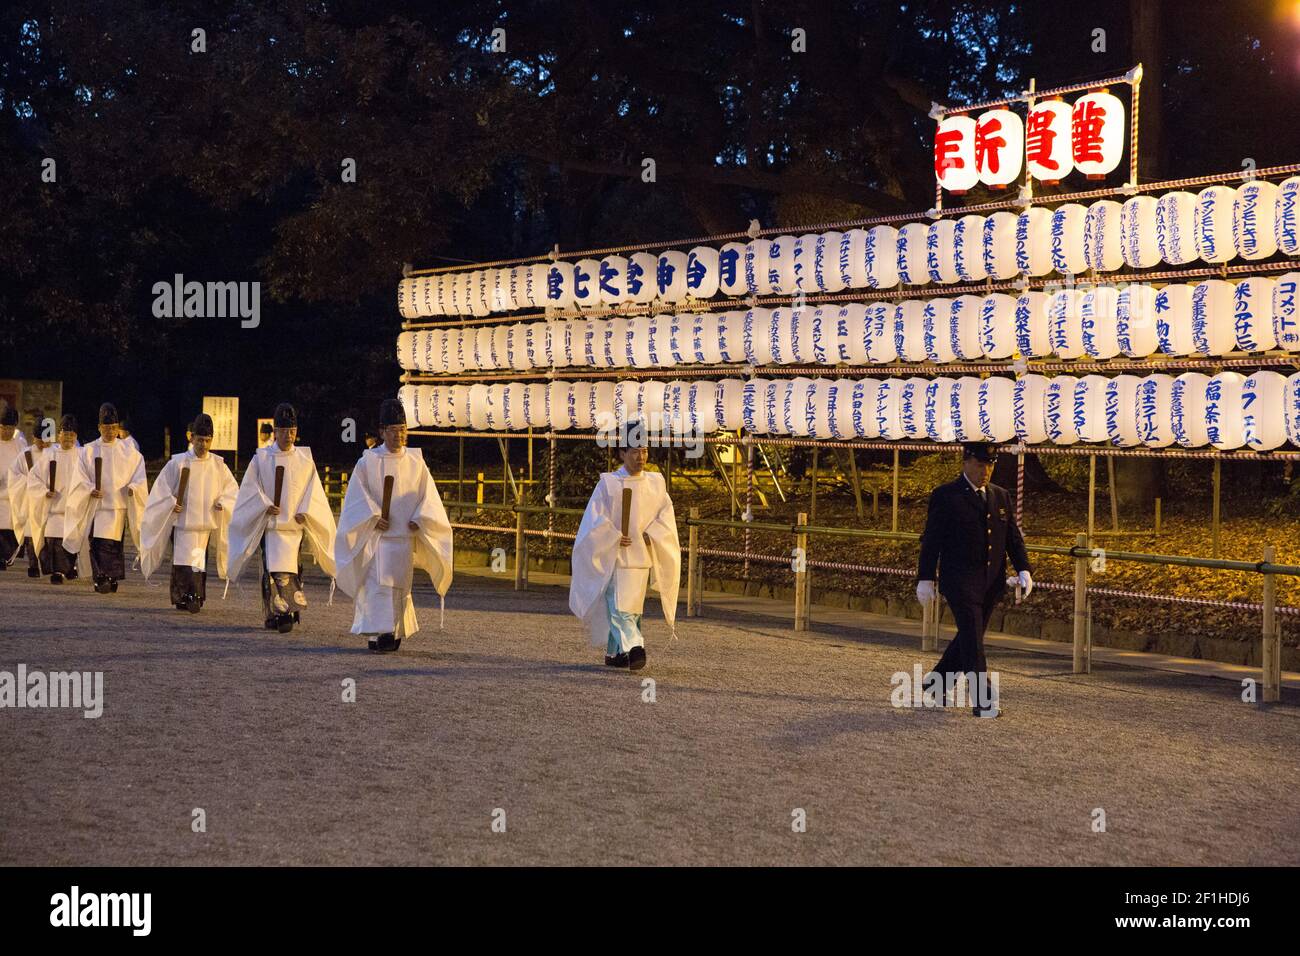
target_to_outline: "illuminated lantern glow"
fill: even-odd
[[[416,279],[403,279],[398,283],[397,298],[398,311],[402,318],[409,319],[420,317],[415,300]]]
[[[743,243],[729,242],[722,246],[719,252],[719,289],[724,296],[741,296],[746,294],[748,290],[745,276],[744,259],[747,247]]]
[[[1112,286],[1094,286],[1084,291],[1080,305],[1083,347],[1086,354],[1093,358],[1108,359],[1117,356],[1120,351],[1118,336],[1118,290]]]
[[[1081,441],[1092,443],[1105,442],[1107,438],[1105,415],[1105,395],[1108,379],[1100,375],[1091,374],[1080,377],[1075,385],[1073,411],[1075,428]]]
[[[895,311],[895,345],[899,358],[906,362],[923,362],[927,359],[925,324],[928,302],[921,300],[905,300],[897,305]]]
[[[604,306],[614,306],[627,301],[627,275],[628,261],[626,257],[615,255],[609,255],[600,260],[597,269],[597,301]]]
[[[521,294],[526,308],[542,308],[549,305],[547,298],[547,284],[550,268],[550,264],[546,262],[538,262],[528,267],[523,276],[523,284]]]
[[[588,382],[573,382],[570,387],[570,419],[572,423],[572,427],[585,430],[595,428],[594,383]]]
[[[657,279],[658,257],[649,253],[640,252],[629,255],[626,276],[626,301],[637,304],[645,305],[653,301],[657,294]]]
[[[841,262],[847,263],[847,255],[841,256],[844,234],[838,231],[830,231],[814,236],[812,271],[813,287],[820,292],[837,293],[847,288],[848,280],[841,270]]]
[[[508,383],[503,390],[503,415],[504,427],[508,430],[522,430],[528,427],[526,416],[526,385],[522,383]]]
[[[981,240],[982,261],[986,275],[995,280],[1007,280],[1015,277],[1019,272],[1016,256],[1016,236],[1019,217],[1009,212],[995,212],[985,220]]]
[[[1242,394],[1245,378],[1237,372],[1222,372],[1210,379],[1205,386],[1205,404],[1206,432],[1209,442],[1219,449],[1228,450],[1241,447],[1245,442],[1242,402]]]
[[[1128,357],[1139,358],[1153,354],[1160,347],[1156,329],[1156,291],[1152,286],[1133,284],[1120,290],[1117,297],[1116,320],[1117,341],[1121,352]]]
[[[938,283],[955,283],[959,279],[955,258],[955,233],[956,223],[949,219],[939,219],[930,225],[926,237],[926,271],[931,281]]]
[[[868,284],[868,272],[865,251],[869,233],[860,228],[853,228],[842,234],[838,252],[838,265],[841,281],[846,288],[866,288]]]
[[[470,300],[470,311],[473,316],[482,317],[491,314],[491,289],[487,271],[481,270],[471,273]]]
[[[1017,298],[1014,316],[1015,326],[1016,348],[1023,357],[1043,357],[1052,354],[1052,345],[1048,312],[1051,296],[1039,291],[1026,291]]]
[[[777,308],[770,311],[767,335],[770,343],[771,363],[780,365],[791,364],[794,360],[793,347],[792,310],[785,308]]]
[[[817,292],[813,277],[816,240],[820,238],[815,234],[797,236],[794,243],[794,286],[792,290],[793,294],[803,293],[807,294]]]
[[[1175,377],[1171,391],[1170,402],[1170,421],[1175,441],[1182,447],[1202,447],[1209,442],[1206,417],[1206,389],[1209,379],[1206,375],[1195,372],[1188,372]]]
[[[791,310],[789,317],[791,361],[796,364],[811,364],[816,362],[814,344],[814,316],[817,310],[810,307]]]
[[[771,251],[772,241],[762,238],[753,240],[747,244],[743,261],[746,290],[749,294],[766,295],[773,292],[770,276]]]
[[[649,331],[650,346],[649,353],[650,365],[658,367],[672,367],[676,365],[672,340],[675,317],[667,314],[655,315]]]
[[[1006,109],[994,109],[981,114],[976,123],[974,142],[975,165],[980,182],[994,189],[1002,189],[1020,177],[1024,152],[1024,123],[1018,114]]]
[[[1156,208],[1156,236],[1161,258],[1167,263],[1177,265],[1192,262],[1198,255],[1196,220],[1198,197],[1187,191],[1173,191],[1160,196]]]
[[[1068,359],[1083,357],[1084,351],[1082,318],[1080,313],[1082,294],[1078,289],[1065,289],[1052,294],[1048,302],[1047,311],[1048,329],[1052,350],[1059,358]]]
[[[1172,392],[1174,380],[1169,374],[1157,373],[1142,378],[1137,385],[1134,421],[1140,443],[1148,447],[1166,447],[1174,442],[1175,438],[1172,428],[1171,417]]]
[[[938,377],[929,381],[925,389],[924,414],[925,435],[935,442],[950,443],[955,442],[955,432],[952,420],[952,391],[955,383],[952,378]]]
[[[548,385],[541,383],[531,383],[526,386],[523,397],[525,426],[532,428],[546,428],[550,425],[549,391]],[[451,424],[455,425],[454,420]]]
[[[738,310],[726,311],[718,316],[717,350],[723,363],[736,364],[743,363],[746,359],[743,332],[746,312]]]
[[[947,326],[950,342],[950,350],[958,360],[970,361],[985,357],[982,341],[981,309],[982,303],[980,298],[972,295],[962,295],[950,300]]]
[[[717,294],[719,287],[719,251],[711,247],[698,246],[691,249],[687,255],[686,272],[686,285],[688,297],[695,299],[710,299]]]
[[[399,334],[397,341],[396,350],[399,366],[404,370],[414,370],[419,367],[416,361],[415,349],[416,333],[412,331],[404,331]]]
[[[952,336],[950,328],[950,300],[941,298],[924,301],[922,305],[922,346],[924,350],[924,358],[934,362],[945,363],[954,361],[956,357],[952,347]]]
[[[693,331],[696,340],[695,351],[697,359],[700,363],[709,364],[718,364],[723,362],[721,347],[721,335],[718,327],[723,316],[716,313],[705,313],[697,316]]]
[[[979,312],[979,335],[980,347],[985,355],[990,358],[1001,359],[1011,357],[1016,352],[1016,297],[1002,293],[994,293],[980,301]]]
[[[667,316],[658,315],[654,316],[639,316],[632,319],[631,331],[633,344],[631,366],[637,368],[650,368],[656,364],[652,358],[654,328],[662,321],[666,320]]]
[[[1192,331],[1192,287],[1184,284],[1170,284],[1157,291],[1154,302],[1154,311],[1158,349],[1162,354],[1180,356],[1190,355],[1194,350],[1194,341]]]
[[[557,430],[566,430],[575,427],[572,417],[573,410],[572,406],[573,388],[571,383],[556,381],[548,385],[548,392],[550,412],[550,428]]]
[[[790,383],[783,380],[771,380],[760,395],[761,407],[761,420],[765,426],[766,434],[781,435],[788,434],[784,428],[784,413],[785,398]]]
[[[484,414],[487,428],[491,430],[504,430],[507,426],[505,415],[505,384],[496,383],[488,385],[484,402]]]
[[[864,344],[866,352],[866,361],[875,364],[894,362],[898,359],[896,326],[899,316],[897,309],[890,304],[877,302],[867,306],[865,312]]]
[[[1044,402],[1049,379],[1039,374],[1028,374],[1015,381],[1012,394],[1012,409],[1014,433],[1025,444],[1039,444],[1047,441],[1047,434],[1044,424]]]
[[[559,309],[570,309],[575,305],[574,292],[574,274],[575,268],[573,263],[558,261],[551,264],[547,272],[545,299],[547,306]]]
[[[985,440],[999,443],[1011,440],[1015,436],[1014,419],[1014,395],[1015,383],[1013,379],[1001,376],[991,376],[981,382],[977,395],[977,419],[979,430]]]
[[[1079,379],[1068,375],[1056,375],[1049,380],[1044,396],[1043,407],[1043,425],[1047,440],[1054,444],[1071,445],[1079,442],[1079,434],[1074,422],[1074,404],[1075,388]]]
[[[1278,186],[1265,180],[1246,183],[1237,188],[1233,202],[1233,240],[1237,255],[1248,260],[1258,260],[1270,257],[1277,252],[1275,221],[1277,206]]]
[[[1277,281],[1268,277],[1250,277],[1235,284],[1233,295],[1233,318],[1237,349],[1246,352],[1264,352],[1277,347],[1273,324],[1273,294]]]
[[[1300,352],[1300,314],[1297,310],[1297,289],[1300,284],[1300,272],[1288,272],[1277,279],[1273,287],[1272,302],[1272,325],[1276,347],[1291,352]]]
[[[891,226],[884,225],[872,227],[867,233],[863,248],[863,268],[867,276],[867,287],[874,289],[893,288],[899,284],[898,257],[899,231]]]
[[[812,424],[810,430],[810,435],[816,438],[825,439],[833,437],[831,431],[830,418],[833,407],[833,380],[820,378],[815,380],[809,395],[809,412],[812,416]]]
[[[842,361],[841,356],[844,345],[843,333],[838,319],[840,308],[833,306],[820,306],[810,311],[808,322],[810,328],[812,351],[812,361],[821,365],[834,365]]]
[[[665,302],[674,303],[683,301],[687,295],[687,273],[688,257],[686,253],[674,250],[661,252],[658,258],[656,268],[655,283],[658,297]]]
[[[742,413],[743,403],[744,381],[737,379],[727,379],[718,383],[717,398],[716,397],[717,411],[716,418],[720,428],[729,431],[735,431],[743,427],[744,421]]]
[[[1114,170],[1118,165],[1123,154],[1125,135],[1124,107],[1118,98],[1104,91],[1088,93],[1074,102],[1071,118],[1071,149],[1075,168],[1090,179],[1100,179]]]
[[[1293,445],[1300,446],[1300,372],[1295,372],[1287,378],[1286,384],[1284,414],[1288,440]]]
[[[746,361],[754,365],[767,365],[773,362],[771,334],[772,324],[771,311],[763,308],[746,310],[742,318],[742,336]]]
[[[601,428],[608,428],[613,422],[614,383],[609,381],[604,381],[593,384],[591,392],[590,409],[593,423],[590,427]]]
[[[810,394],[814,387],[814,380],[806,377],[796,377],[790,381],[785,404],[785,427],[788,432],[796,437],[810,437],[815,422],[809,408]]]
[[[1121,447],[1131,447],[1140,443],[1136,412],[1137,392],[1142,378],[1132,375],[1118,375],[1108,381],[1104,389],[1104,416],[1107,439],[1111,445]]]
[[[979,398],[981,379],[971,376],[962,376],[954,381],[949,406],[955,441],[966,442],[983,440],[984,436],[979,425]]]
[[[956,273],[961,282],[977,282],[985,280],[989,274],[984,263],[982,248],[985,217],[977,215],[965,215],[955,221],[953,233],[953,260]]]
[[[926,390],[929,383],[929,379],[918,377],[910,377],[903,380],[899,392],[899,423],[903,438],[910,440],[918,440],[926,437]]]
[[[1255,450],[1266,451],[1278,448],[1287,441],[1286,402],[1287,378],[1276,372],[1263,370],[1254,372],[1242,382],[1240,397],[1244,444]]]
[[[941,188],[960,195],[971,188],[980,180],[975,161],[976,120],[966,115],[948,115],[939,122],[936,130],[934,150],[935,174]]]
[[[868,345],[867,313],[869,309],[876,307],[887,309],[892,314],[893,306],[886,303],[873,303],[870,307],[859,304],[848,304],[838,309],[835,314],[835,319],[840,349],[838,361],[854,365],[866,364],[869,360]],[[892,345],[892,329],[890,337]]]
[[[1157,239],[1156,218],[1157,201],[1153,196],[1141,195],[1126,200],[1121,209],[1121,242],[1124,261],[1130,268],[1144,269],[1153,267],[1160,262],[1160,250]]]
[[[1049,229],[1051,268],[1064,275],[1074,275],[1084,272],[1088,267],[1085,258],[1085,235],[1087,210],[1082,204],[1066,203],[1051,212]]]
[[[1046,209],[1039,207],[1031,207],[1019,216],[1016,223],[1015,242],[1017,271],[1032,276],[1042,276],[1052,271],[1051,238],[1051,228],[1052,214]]]
[[[450,422],[453,427],[457,428],[466,429],[471,427],[471,420],[469,400],[470,396],[470,387],[466,385],[453,385],[450,390],[448,405]]]
[[[768,249],[767,283],[772,294],[783,295],[791,295],[796,291],[795,278],[795,251],[796,238],[791,235],[780,235],[771,240]]]
[[[856,438],[879,438],[880,434],[875,415],[880,381],[868,378],[862,380],[838,379],[834,382],[832,397],[833,404],[829,411],[829,420],[832,436],[840,441]]]
[[[1200,355],[1225,355],[1236,349],[1236,331],[1234,321],[1234,299],[1236,288],[1235,284],[1221,279],[1214,279],[1200,282],[1192,289],[1191,312],[1193,350]]]
[[[876,436],[884,440],[900,440],[903,436],[900,417],[900,397],[902,380],[892,378],[881,380],[876,391],[874,408]],[[871,429],[864,425],[862,430],[868,433]],[[863,403],[868,399],[864,389]],[[866,409],[861,417],[866,419]],[[867,382],[872,380],[863,380],[863,386]],[[868,437],[866,433],[860,437]]]
[[[1198,256],[1206,263],[1217,264],[1230,261],[1236,254],[1232,228],[1235,190],[1226,186],[1216,185],[1205,188],[1198,193],[1195,212],[1195,237]]]
[[[466,329],[465,332],[473,335],[473,367],[482,370],[491,370],[497,368],[493,348],[494,332],[491,327],[485,326],[475,329]]]
[[[929,274],[926,268],[926,250],[929,228],[926,223],[909,223],[898,231],[897,244],[897,273],[901,282],[908,285],[925,285],[930,281]]]
[[[500,325],[491,327],[492,339],[492,354],[494,363],[493,367],[497,369],[509,369],[512,365],[512,354],[510,348],[510,326]]]
[[[1032,177],[1052,185],[1070,174],[1074,168],[1071,141],[1072,107],[1058,98],[1035,103],[1028,113],[1025,132],[1026,163]]]
[[[1274,225],[1274,238],[1278,251],[1293,257],[1300,256],[1300,213],[1297,209],[1297,202],[1300,197],[1300,176],[1293,176],[1279,184],[1275,202]]]
[[[524,371],[532,367],[529,355],[529,340],[530,325],[521,323],[510,327],[508,339],[508,351],[510,358],[510,367],[517,371]]]

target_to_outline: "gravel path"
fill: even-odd
[[[799,634],[764,618],[682,621],[680,642],[667,647],[661,621],[648,622],[650,667],[639,675],[605,669],[555,587],[515,594],[507,582],[460,574],[451,592],[445,632],[438,633],[436,601],[427,589],[416,595],[424,630],[393,656],[370,655],[348,629],[352,607],[344,596],[326,608],[324,584],[312,581],[304,626],[288,637],[261,630],[254,581],[193,617],[168,608],[165,588],[131,579],[116,596],[99,597],[82,583],[58,589],[10,571],[0,574],[0,670],[102,670],[105,701],[99,720],[68,710],[0,710],[0,864],[581,864],[626,863],[687,864],[1300,864],[1300,709],[1288,705],[1265,711],[1240,703],[1233,684],[1123,667],[1074,678],[1062,659],[994,652],[1007,714],[997,721],[890,706],[890,675],[929,660],[895,637],[857,632]],[[655,703],[643,702],[642,676],[655,679]],[[206,812],[206,833],[190,828],[194,807]],[[1105,810],[1106,833],[1092,832],[1094,807]],[[794,810],[806,812],[807,832],[792,832]],[[347,678],[356,680],[356,703],[341,700]],[[491,830],[495,809],[504,810],[506,833]]]

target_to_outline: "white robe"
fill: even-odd
[[[15,430],[14,434],[9,441],[0,441],[0,529],[9,529],[14,530],[21,546],[22,537],[18,532],[19,526],[15,524],[9,493],[10,474],[21,455],[28,447],[22,431]]]
[[[675,635],[675,615],[680,581],[681,553],[673,506],[661,474],[647,471],[632,479],[622,466],[615,472],[602,474],[585,511],[572,549],[572,573],[569,600],[570,610],[588,626],[593,647],[606,644],[610,630],[604,594],[618,568],[650,567],[665,618]],[[625,549],[621,544],[622,491],[625,483],[634,490],[629,535],[633,544]],[[619,604],[628,604],[635,598],[625,594]],[[650,538],[649,548],[645,546],[643,534]],[[633,608],[620,606],[620,610],[637,611]]]
[[[9,506],[13,530],[20,544],[31,535],[28,518],[29,514],[27,489],[29,473],[44,451],[33,445],[22,450],[15,458],[8,471],[6,499]],[[29,457],[31,462],[30,468],[28,462]]]
[[[382,444],[366,451],[358,462],[349,481],[338,524],[334,550],[338,585],[353,598],[356,606],[352,634],[386,633],[381,627],[388,621],[398,639],[419,629],[410,592],[414,567],[426,571],[441,599],[446,593],[453,577],[453,551],[452,530],[435,483],[418,448],[406,447],[393,454]],[[387,532],[379,532],[375,526],[381,515],[385,476],[395,476]],[[413,520],[420,528],[412,533],[407,524]]]
[[[227,529],[239,489],[227,465],[217,454],[211,453],[201,459],[187,451],[173,456],[159,474],[147,498],[141,532],[141,569],[146,579],[159,567],[173,528],[204,535],[216,532],[218,572],[224,578],[227,574]],[[181,473],[186,466],[190,469],[184,509],[178,516],[174,511]],[[214,506],[219,502],[223,510],[217,511]]]
[[[129,523],[136,548],[141,549],[140,530],[148,491],[144,460],[138,451],[121,439],[107,444],[101,439],[97,439],[83,448],[83,463],[93,491],[96,458],[102,458],[101,488],[104,498],[92,499],[91,518],[85,532],[85,537],[120,537],[122,522]]]
[[[332,578],[336,575],[333,547],[337,531],[335,521],[309,448],[295,445],[287,454],[274,445],[257,450],[245,471],[231,518],[229,530],[229,578],[236,581],[247,562],[256,551],[264,535],[281,535],[296,540],[304,534],[317,563],[325,574]],[[278,516],[267,515],[267,510],[274,502],[276,466],[283,466],[285,471]],[[297,514],[304,514],[307,520],[301,525],[294,520]],[[283,570],[272,566],[271,571]]]
[[[85,541],[85,533],[94,499],[89,496],[94,481],[86,474],[82,457],[82,448],[78,445],[66,450],[56,443],[47,447],[34,462],[33,468],[27,477],[26,528],[37,551],[41,550],[47,537],[61,538],[65,550],[74,555],[79,554]],[[50,463],[58,463],[55,472],[55,498],[48,497]]]

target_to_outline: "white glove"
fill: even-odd
[[[1033,588],[1033,580],[1029,571],[1019,571],[1018,580],[1023,592],[1022,597],[1028,597]]]
[[[923,580],[918,582],[916,592],[918,601],[923,605],[935,601],[937,596],[936,589],[936,583],[932,580]]]

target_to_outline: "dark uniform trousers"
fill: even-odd
[[[172,604],[182,608],[193,596],[200,607],[206,602],[206,572],[190,567],[173,563],[170,577],[170,595]],[[173,562],[175,558],[174,548],[175,528],[172,532],[173,554]]]
[[[300,567],[298,572],[293,573],[283,572],[270,572],[267,568],[265,534],[260,545],[263,569],[261,584],[264,615],[267,621],[278,620],[283,614],[298,620],[298,613],[293,603],[293,594],[302,589]],[[280,612],[275,609],[273,601],[276,596],[290,606],[288,612]]]
[[[1006,563],[1008,556],[1017,571],[1030,570],[1023,538],[1016,524],[1008,491],[990,483],[982,497],[962,474],[955,481],[939,486],[931,495],[926,527],[922,536],[918,580],[935,580],[937,567],[938,589],[949,606],[958,630],[933,670],[948,679],[959,673],[987,675],[984,636],[991,614],[1005,592]]]
[[[20,546],[13,529],[0,529],[0,570],[7,568],[17,556]]]

